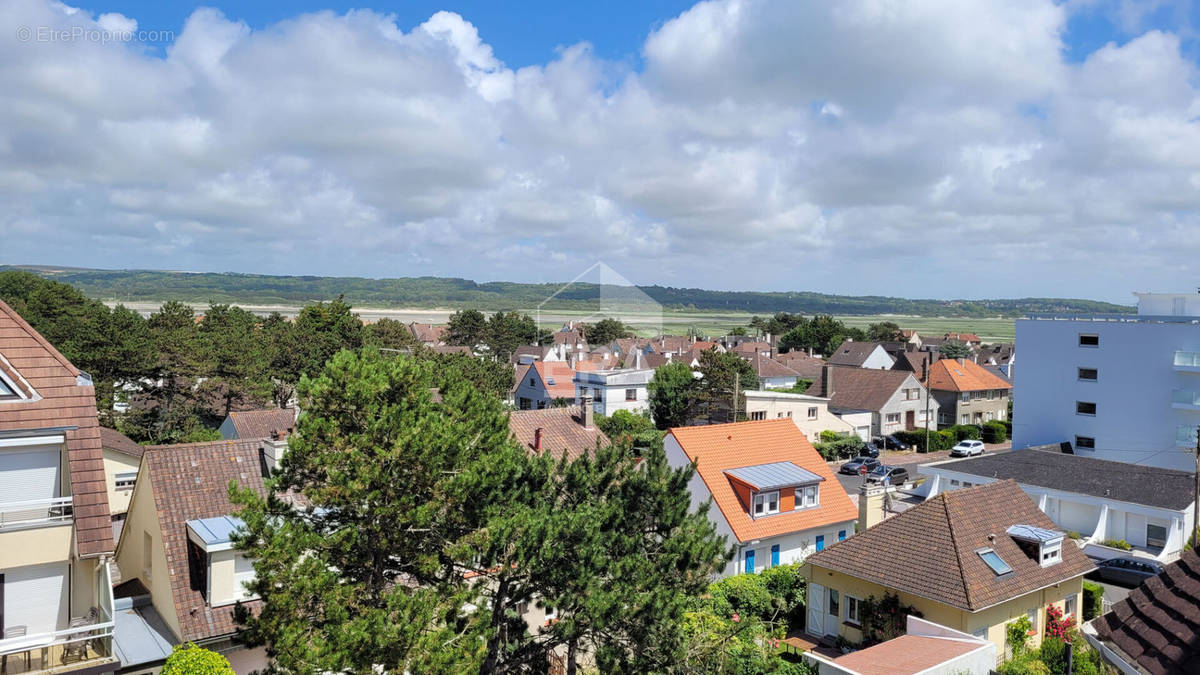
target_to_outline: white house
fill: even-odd
[[[1139,294],[1139,312],[1135,315],[1040,315],[1016,321],[1016,340],[1022,346],[1023,366],[1014,391],[1013,446],[1021,447],[1070,441],[1078,454],[1124,462],[1193,471],[1197,427],[1200,423],[1200,294]]]
[[[655,370],[648,369],[622,369],[590,372],[584,371],[576,372],[574,380],[576,400],[580,400],[586,394],[593,397],[594,412],[599,415],[610,416],[618,410],[627,410],[631,412],[640,413],[649,410],[648,382],[653,378]]]
[[[1061,452],[1061,445],[1054,445],[919,466],[919,473],[930,478],[919,487],[927,499],[940,493],[1007,479],[1014,479],[1046,515],[1065,531],[1078,533],[1085,542],[1085,551],[1091,557],[1106,558],[1125,553],[1099,544],[1108,539],[1123,540],[1133,546],[1135,553],[1154,557],[1164,562],[1177,559],[1193,526],[1194,473],[1148,466],[1133,468],[1121,463]]]
[[[891,369],[896,360],[881,344],[873,342],[856,342],[847,338],[829,357],[826,362],[831,365],[846,366],[868,369]]]
[[[832,471],[793,422],[784,417],[768,420],[676,428],[670,430],[663,443],[670,465],[681,468],[696,460],[698,466],[689,486],[693,508],[712,500],[708,514],[718,531],[736,550],[720,576],[760,571],[773,566],[801,561],[807,556],[853,534],[858,512]]]
[[[761,420],[783,418],[791,419],[810,441],[814,443],[820,441],[820,433],[827,430],[843,434],[856,434],[857,430],[854,425],[831,413],[828,407],[829,399],[804,394],[776,391],[744,391],[746,412],[750,420]]]

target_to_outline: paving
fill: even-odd
[[[951,459],[949,450],[926,453],[918,453],[914,451],[886,451],[882,453],[880,459],[885,465],[905,467],[912,478],[918,475],[917,467],[927,464]],[[845,461],[829,462],[842,486],[849,495],[856,495],[863,481],[862,477],[842,474],[836,472]],[[985,453],[1006,451],[1011,449],[1011,441],[1000,444],[985,444]]]

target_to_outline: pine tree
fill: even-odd
[[[686,425],[692,412],[694,392],[696,388],[696,382],[690,365],[682,362],[674,362],[659,367],[648,385],[650,408],[656,426],[662,430]]]

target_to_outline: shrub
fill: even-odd
[[[946,430],[954,433],[956,441],[969,440],[980,440],[982,434],[979,426],[967,424],[968,425],[959,425],[953,426]]]
[[[897,595],[885,594],[881,600],[871,596],[860,602],[859,609],[864,644],[870,645],[886,641],[902,635],[905,631],[907,616],[912,615],[919,618],[924,615],[913,607],[902,605]]]
[[[1102,610],[1103,588],[1100,584],[1084,580],[1083,585],[1083,599],[1082,612],[1084,621],[1089,621],[1097,616],[1099,616]]]
[[[1047,618],[1044,633],[1047,638],[1053,638],[1059,640],[1067,640],[1075,628],[1075,617],[1068,617],[1064,619],[1062,610],[1055,605],[1051,605],[1046,609]],[[1046,660],[1044,654],[1042,660]]]
[[[1006,430],[1006,435],[1011,438],[1012,432],[1012,422],[1008,419],[1004,420],[1000,420],[1000,423],[1003,424]]]
[[[1129,543],[1122,539],[1106,539],[1101,542],[1101,545],[1125,551],[1130,551],[1132,547]]]
[[[926,452],[949,449],[956,441],[953,436],[932,429],[929,434],[929,449],[925,448],[926,435],[925,430],[902,431],[895,432],[895,436],[902,441],[916,448],[918,452]]]
[[[832,442],[840,440],[846,437],[845,434],[829,430],[824,430],[820,432],[819,437],[820,442]]]
[[[860,455],[866,447],[866,443],[856,436],[849,436],[832,441],[815,443],[814,447],[826,461],[832,461],[843,458],[850,458]]]
[[[1027,616],[1023,616],[1018,619],[1008,624],[1006,630],[1007,645],[1011,651],[1011,658],[1018,658],[1027,652],[1029,648],[1028,642],[1031,629],[1031,623]]]
[[[1072,540],[1078,541],[1078,540],[1082,539],[1082,535],[1078,532],[1073,530],[1066,533],[1068,538]]]
[[[993,420],[986,423],[982,428],[981,436],[983,441],[987,443],[1003,443],[1007,438],[1007,431],[1003,423],[997,420]]]
[[[199,647],[192,643],[176,645],[171,656],[167,659],[161,671],[161,675],[235,675],[235,672],[226,658],[218,653]]]
[[[763,619],[771,619],[774,613],[774,603],[763,576],[755,574],[737,574],[711,584],[708,589],[714,613],[720,616],[730,616],[735,613],[742,616],[751,616]]]

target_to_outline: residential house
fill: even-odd
[[[1023,345],[1023,375],[1015,381],[1013,434],[1014,447],[1048,444],[1070,439],[1077,452],[1105,459],[1190,471],[1195,469],[1196,428],[1200,421],[1200,293],[1158,294],[1139,293],[1137,315],[1038,315],[1016,321],[1016,343]]]
[[[761,420],[783,418],[791,419],[811,443],[819,442],[821,431],[832,431],[836,433],[849,435],[858,433],[855,426],[830,412],[828,408],[829,399],[804,394],[776,391],[748,391],[744,391],[745,399],[745,411],[750,420]]]
[[[1082,632],[1086,640],[1099,651],[1104,660],[1125,674],[1174,675],[1196,674],[1200,663],[1200,554],[1188,549],[1179,560],[1168,565],[1159,576],[1149,579],[1133,590],[1107,612],[1084,625]]]
[[[192,642],[224,654],[241,674],[266,667],[265,650],[249,649],[235,643],[234,604],[240,602],[250,611],[257,612],[262,604],[244,586],[255,578],[252,561],[232,546],[232,535],[242,524],[233,514],[238,508],[227,499],[229,482],[264,493],[264,474],[286,449],[286,441],[259,438],[147,447],[116,556],[123,580],[116,592],[134,602],[143,597],[169,631],[172,643]],[[119,632],[117,642],[133,642],[134,636],[127,639]],[[128,664],[151,669],[156,663]]]
[[[1013,377],[1015,362],[1015,345],[1011,343],[997,343],[981,346],[978,350],[974,360],[982,366],[998,368],[1003,376],[1011,381]]]
[[[114,548],[104,459],[92,380],[64,357],[9,306],[0,301],[0,659],[0,668],[32,672],[112,673],[120,665],[112,649],[113,608],[109,566]]]
[[[869,369],[891,369],[896,359],[888,353],[881,344],[870,342],[856,342],[847,338],[830,356],[826,362],[830,365],[845,366]]]
[[[991,675],[998,660],[996,647],[993,643],[908,614],[904,634],[890,640],[831,659],[812,650],[803,653],[801,658],[817,668],[820,675]]]
[[[919,348],[923,340],[916,330],[908,329],[901,329],[900,336],[902,340]]]
[[[933,397],[939,404],[938,427],[945,427],[957,424],[983,424],[992,420],[1006,420],[1012,385],[983,367],[967,359],[941,359],[933,363],[929,368],[927,385]]]
[[[100,426],[101,445],[103,454],[109,509],[112,521],[114,542],[119,540],[120,530],[123,524],[135,484],[144,447],[115,430]]]
[[[930,477],[920,488],[929,498],[943,492],[1010,479],[1015,480],[1047,516],[1061,529],[1079,534],[1085,544],[1084,551],[1092,558],[1107,558],[1128,554],[1100,545],[1105,539],[1123,540],[1134,547],[1134,554],[1150,556],[1164,562],[1177,559],[1186,542],[1187,533],[1194,530],[1193,514],[1195,473],[1148,466],[1132,468],[1122,463],[1063,452],[1058,444],[924,465],[919,468],[919,473]]]
[[[797,372],[799,377],[806,380],[816,380],[825,364],[824,360],[802,350],[794,350],[775,357],[777,361]]]
[[[892,367],[893,370],[898,370],[911,372],[915,374],[918,379],[924,381],[926,375],[929,367],[938,358],[933,352],[906,350],[894,353],[896,360]]]
[[[556,458],[565,452],[569,458],[575,459],[601,446],[609,446],[609,440],[594,423],[594,411],[590,401],[583,401],[579,406],[551,408],[540,410],[518,410],[510,413],[509,424],[512,434],[519,444],[534,452],[551,452]]]
[[[1007,649],[1006,625],[1027,616],[1034,630],[1033,645],[1040,645],[1048,608],[1053,605],[1076,617],[1082,600],[1082,577],[1095,567],[1013,481],[1001,482],[945,493],[876,524],[806,560],[804,573],[808,580],[806,632],[816,637],[841,637],[853,643],[862,641],[860,610],[865,599],[897,595],[901,604],[918,610],[926,620],[993,642],[1001,655]]]
[[[945,334],[943,339],[955,341],[963,343],[973,348],[979,348],[982,344],[982,340],[978,335],[971,333],[959,333],[951,332]]]
[[[762,389],[785,389],[793,387],[801,375],[796,371],[762,352],[757,352],[751,355],[742,355],[752,365],[758,377],[757,388]]]
[[[760,571],[777,565],[797,562],[853,534],[857,511],[834,474],[801,431],[789,419],[775,419],[670,429],[663,443],[670,465],[680,467],[696,461],[696,473],[689,484],[693,509],[713,500],[708,514],[718,531],[736,549],[721,576]]]
[[[575,374],[574,383],[574,392],[575,400],[581,400],[586,396],[592,396],[594,414],[610,416],[618,410],[626,410],[636,413],[641,413],[649,410],[648,384],[653,377],[655,370],[648,368],[624,368],[604,371],[580,371]]]
[[[299,411],[294,408],[271,408],[267,409],[230,412],[218,430],[224,440],[267,438],[278,432],[290,433],[293,428]]]
[[[413,322],[408,324],[409,331],[417,342],[425,346],[430,347],[436,346],[444,343],[444,335],[447,327],[424,323],[419,323]]]
[[[744,356],[762,352],[768,355],[773,355],[773,348],[770,342],[751,338],[745,338],[745,336],[733,336],[737,339],[731,338],[726,338],[726,345],[727,351],[731,351]]]
[[[519,410],[540,409],[549,407],[558,399],[575,402],[575,387],[573,383],[576,372],[569,364],[559,361],[538,362],[531,363],[517,382],[515,389],[515,401]],[[589,361],[576,364],[581,370],[589,370],[593,366]]]
[[[870,436],[878,436],[902,430],[923,429],[936,422],[939,406],[937,401],[928,395],[925,388],[913,373],[902,371],[826,366],[821,376],[808,390],[808,394],[828,398],[830,411],[844,418],[848,415],[866,413],[870,415]]]

